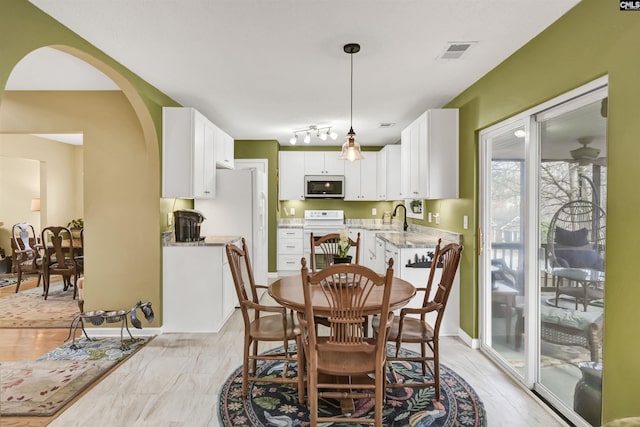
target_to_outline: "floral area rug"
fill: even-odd
[[[73,288],[64,291],[62,281],[50,285],[48,299],[44,300],[42,294],[43,290],[42,286],[26,290],[0,298],[0,328],[62,328],[69,327],[73,319],[79,312],[77,300],[73,300]]]
[[[107,372],[111,368],[146,344],[150,340],[146,338],[135,342],[124,340],[130,350],[120,351],[120,338],[106,338],[89,341],[85,339],[77,343],[81,347],[77,350],[71,350],[70,343],[60,347],[34,361],[4,362],[0,365],[0,416],[50,416],[54,414],[81,392]]]
[[[474,389],[463,379],[452,370],[441,364],[441,402],[434,402],[435,393],[433,387],[392,389],[387,389],[387,398],[383,413],[383,426],[410,426],[414,427],[437,426],[487,426],[487,421],[484,406]],[[240,366],[226,381],[220,392],[219,401],[219,415],[221,426],[309,426],[309,412],[307,406],[298,404],[297,390],[294,386],[287,384],[263,383],[249,383],[248,399],[241,398],[242,370]],[[394,363],[394,369],[397,376],[405,379],[422,377],[420,365],[413,363]],[[278,361],[269,361],[259,365],[260,375],[266,377],[275,377],[282,374],[283,364]],[[319,402],[319,411],[326,415],[340,415],[339,402],[322,398]],[[352,416],[373,416],[373,407],[371,399],[360,399],[355,402],[356,410]],[[294,363],[288,370],[291,377],[296,376],[296,367]],[[346,425],[353,426],[359,424],[333,423],[335,427]],[[413,353],[408,350],[402,349],[405,354]],[[282,351],[281,347],[270,351]]]
[[[0,277],[0,288],[17,284],[17,278],[9,277]],[[23,281],[24,283],[24,278]]]

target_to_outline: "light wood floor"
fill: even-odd
[[[218,426],[218,394],[226,378],[241,364],[242,356],[241,342],[243,326],[240,314],[237,310],[219,334],[162,334],[116,368],[106,377],[87,391],[54,418],[3,418],[0,422],[1,426],[42,426],[65,427],[160,426],[181,427]],[[536,426],[545,427],[566,425],[529,393],[518,386],[478,350],[473,350],[456,338],[444,337],[441,341],[441,360],[472,385],[485,405],[489,426]],[[51,330],[22,330],[0,329],[0,360],[32,359],[60,345],[60,340],[66,337],[67,329],[62,338]]]

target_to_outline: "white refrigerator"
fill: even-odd
[[[201,226],[201,236],[237,235],[244,237],[250,250],[250,255],[255,280],[257,284],[267,284],[268,272],[268,239],[267,216],[267,182],[264,172],[254,168],[232,170],[222,169],[216,170],[216,197],[212,199],[195,199],[194,208],[202,213],[206,217]]]

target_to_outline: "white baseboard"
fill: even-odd
[[[474,349],[479,349],[480,347],[480,340],[477,338],[473,338],[468,335],[464,330],[460,329],[459,329],[458,333],[458,337],[466,344],[471,348]]]

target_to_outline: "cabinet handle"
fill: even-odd
[[[210,191],[204,191],[204,194],[210,194]]]

